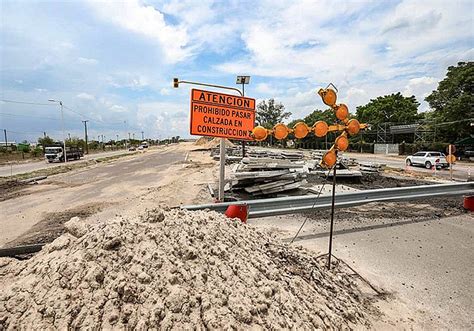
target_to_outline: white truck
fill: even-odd
[[[65,148],[61,145],[55,145],[53,146],[45,146],[45,159],[48,163],[57,162],[65,162],[63,150]],[[67,161],[81,159],[79,158],[84,156],[82,150],[77,147],[72,147],[66,146],[66,153]]]
[[[444,168],[449,168],[449,163],[447,162],[445,154],[439,152],[431,151],[420,151],[406,158],[405,161],[408,166],[423,166],[428,169],[430,169],[435,165],[437,169]]]

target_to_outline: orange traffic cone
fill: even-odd
[[[225,213],[226,216],[230,218],[239,218],[243,223],[247,223],[248,213],[249,209],[247,204],[236,204],[234,205],[229,205]]]

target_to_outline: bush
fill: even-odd
[[[419,151],[435,151],[439,152],[446,153],[446,149],[449,144],[448,143],[436,142],[418,142],[416,143],[403,143],[399,144],[399,155],[411,155]]]

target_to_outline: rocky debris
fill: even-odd
[[[120,218],[94,223],[86,223],[75,217],[65,224],[67,232],[43,248],[41,252],[28,260],[20,261],[8,258],[0,258],[0,329],[127,329],[131,328],[188,329],[320,329],[369,328],[368,317],[375,309],[361,294],[351,277],[334,268],[330,273],[319,260],[301,248],[283,245],[273,237],[248,225],[214,212],[154,209],[140,218],[126,219]]]

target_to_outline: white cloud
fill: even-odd
[[[83,92],[78,94],[77,95],[76,97],[80,99],[87,100],[95,100],[95,97],[93,95],[86,93]]]
[[[160,94],[163,95],[170,95],[171,91],[169,88],[163,88],[160,90]]]
[[[255,90],[260,93],[268,95],[272,95],[274,96],[280,93],[280,90],[271,86],[270,84],[266,83],[259,83],[258,85],[257,83]]]
[[[98,60],[91,58],[89,58],[79,57],[77,61],[79,62],[77,63],[89,65],[94,65],[98,64]]]
[[[108,109],[111,111],[116,113],[120,113],[127,112],[127,108],[123,106],[119,105],[113,105]]]
[[[123,28],[144,36],[158,43],[161,47],[163,53],[167,61],[171,63],[181,61],[190,55],[189,51],[186,47],[189,41],[186,29],[182,26],[175,26],[166,24],[163,13],[157,10],[153,6],[147,5],[143,5],[139,0],[129,0],[117,2],[109,0],[100,2],[88,1],[101,18]]]
[[[185,136],[189,136],[189,105],[186,103],[160,102],[150,102],[148,103],[142,103],[137,105],[138,110],[137,113],[137,121],[140,126],[151,126],[149,130],[153,131],[154,136],[158,135],[163,138],[163,137],[176,136],[176,135]]]

